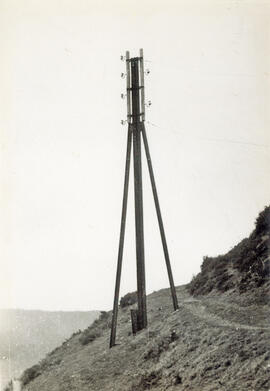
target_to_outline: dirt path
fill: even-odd
[[[258,326],[243,324],[236,322],[231,321],[211,312],[210,312],[208,307],[205,301],[193,298],[189,298],[182,301],[180,305],[189,310],[194,316],[207,322],[213,325],[221,327],[230,327],[235,329],[258,330],[266,330],[270,331],[270,327]],[[214,300],[211,301],[212,306],[216,305]],[[216,304],[220,305],[221,301],[217,301]],[[223,302],[224,306],[227,305]]]
[[[120,309],[118,324],[117,346],[112,349],[108,348],[109,334],[111,330],[107,327],[102,334],[91,343],[84,345],[80,343],[80,335],[75,336],[47,358],[47,363],[43,373],[28,384],[24,389],[30,391],[120,391],[142,391],[146,390],[165,391],[269,391],[270,387],[269,375],[270,371],[270,333],[268,306],[245,305],[243,296],[223,295],[216,295],[194,298],[189,295],[184,286],[176,288],[179,302],[179,311],[173,311],[169,290],[156,291],[148,297],[148,314],[149,328],[138,333],[134,336],[131,332],[130,308]]]

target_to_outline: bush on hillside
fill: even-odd
[[[21,378],[21,379],[23,386],[27,385],[29,383],[33,380],[40,375],[41,375],[40,365],[37,364],[37,365],[32,366],[32,367],[25,370]]]
[[[158,370],[152,370],[149,372],[142,374],[138,374],[133,381],[131,387],[131,391],[140,391],[149,390],[158,387],[158,385],[162,378],[162,370],[160,369]]]
[[[256,220],[256,228],[255,230],[256,234],[266,233],[267,231],[269,234],[270,228],[270,206],[267,206],[259,215]]]
[[[109,312],[102,311],[98,319],[97,319],[86,329],[82,332],[80,337],[79,340],[82,345],[86,345],[91,342],[92,342],[96,339],[102,335],[102,331],[108,328],[109,324]]]
[[[121,308],[125,308],[126,307],[134,304],[137,303],[137,293],[136,291],[134,292],[130,292],[123,296],[120,300],[120,306]]]
[[[238,289],[240,293],[245,292],[250,289],[262,286],[265,282],[269,280],[270,272],[270,258],[269,254],[270,242],[270,205],[261,212],[256,220],[255,229],[248,238],[244,239],[230,250],[227,254],[214,257],[204,257],[201,267],[201,272],[196,276],[192,280],[188,285],[189,292],[194,295],[207,294],[215,289],[223,293],[228,290],[234,288]]]

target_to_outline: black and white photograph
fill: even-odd
[[[0,391],[270,391],[270,51],[270,0],[0,0],[0,334]]]

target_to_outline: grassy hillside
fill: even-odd
[[[99,319],[86,329],[76,334],[50,353],[39,363],[25,371],[21,379],[25,391],[139,391],[148,390],[229,391],[268,391],[270,387],[270,303],[268,299],[269,281],[269,206],[259,215],[254,232],[227,254],[216,258],[204,258],[201,272],[188,286],[176,287],[180,310],[173,311],[169,288],[153,293],[147,297],[148,319],[148,328],[132,336],[131,332],[130,309],[137,308],[135,303],[119,308],[119,314],[117,334],[117,345],[109,350],[111,312],[101,314]]]
[[[99,311],[79,312],[46,312],[48,311],[2,309],[0,312],[0,380],[3,386],[10,377],[19,376],[23,370],[37,362],[42,358],[50,351],[61,343],[73,333],[79,329],[83,329],[93,322],[98,317]]]
[[[188,287],[190,293],[194,295],[207,294],[214,291],[223,292],[233,289],[241,293],[253,290],[256,296],[256,288],[264,286],[265,289],[260,290],[263,294],[258,299],[269,301],[269,295],[270,251],[270,205],[260,213],[256,221],[255,228],[249,237],[244,239],[231,250],[227,254],[216,257],[205,257],[201,266],[201,271],[191,282]]]
[[[130,311],[131,306],[119,310],[117,346],[109,350],[110,319],[112,314],[106,313],[87,330],[74,336],[52,352],[42,362],[25,372],[22,379],[26,391],[103,391],[184,390],[201,391],[228,390],[241,391],[245,390],[268,391],[270,386],[270,350],[269,307],[265,305],[256,306],[245,303],[246,293],[241,298],[241,303],[237,298],[228,294],[198,298],[192,298],[184,286],[176,288],[180,306],[179,311],[173,312],[169,289],[153,293],[147,298],[149,321],[148,330],[143,330],[135,336],[131,334]]]

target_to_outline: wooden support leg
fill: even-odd
[[[158,197],[155,181],[152,163],[149,148],[148,142],[145,129],[144,123],[141,124],[142,133],[145,149],[147,161],[150,177],[152,188],[153,194],[156,210],[159,226],[162,242],[163,248],[167,269],[170,284],[171,292],[173,303],[174,310],[178,310],[178,302],[174,283],[173,278],[171,267],[169,255],[167,244],[164,228]]]
[[[127,208],[128,194],[129,178],[130,166],[130,162],[132,142],[132,126],[129,124],[128,133],[127,145],[126,160],[125,170],[124,189],[122,207],[122,212],[121,223],[119,244],[118,255],[117,270],[115,288],[114,300],[112,320],[110,342],[110,348],[115,345],[116,335],[116,330],[118,310],[119,295],[120,289],[120,285],[122,266],[123,251],[125,231],[126,219]]]

